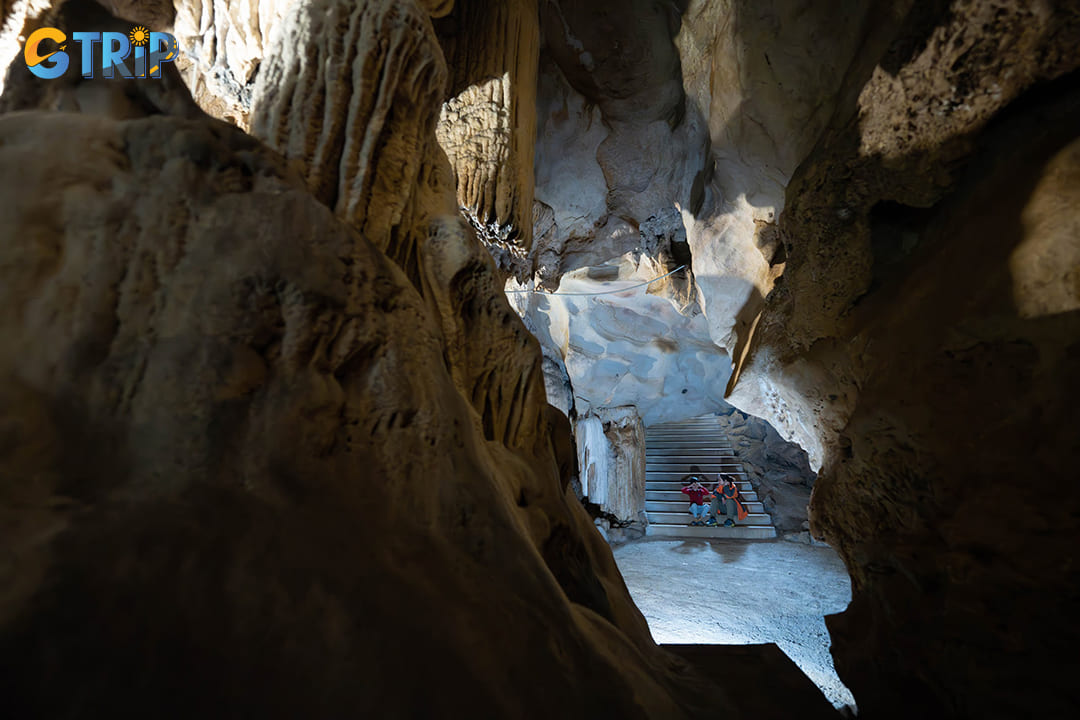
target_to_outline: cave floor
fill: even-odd
[[[821,690],[834,706],[855,705],[852,695],[836,674],[828,648],[830,639],[822,616],[845,610],[851,598],[849,577],[839,556],[831,548],[782,541],[758,542],[706,539],[654,540],[631,542],[614,549],[614,556],[634,600],[646,618],[657,644],[739,644],[776,643]]]

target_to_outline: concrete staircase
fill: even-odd
[[[753,539],[769,539],[777,537],[770,515],[766,514],[740,463],[736,458],[732,445],[714,416],[703,416],[692,420],[650,426],[646,432],[646,513],[649,521],[647,536]],[[749,514],[734,527],[690,526],[689,501],[681,492],[681,478],[690,473],[690,465],[697,465],[710,482],[707,486],[711,489],[718,473],[725,472],[736,476],[741,500]]]

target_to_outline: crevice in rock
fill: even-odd
[[[886,200],[877,203],[869,212],[869,228],[871,248],[873,256],[872,280],[867,292],[872,293],[884,283],[903,274],[909,259],[921,243],[924,229],[935,214],[936,207],[920,208]]]

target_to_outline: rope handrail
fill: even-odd
[[[594,296],[618,293],[624,292],[648,285],[663,279],[685,268],[684,264],[665,274],[644,282],[627,287],[610,290],[595,292],[548,292],[534,289],[518,290],[510,290],[504,291],[508,294],[535,294],[554,295],[577,296]]]

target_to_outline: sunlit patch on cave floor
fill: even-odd
[[[782,541],[746,542],[727,540],[682,539],[641,541],[617,547],[613,553],[634,600],[647,619],[655,641],[661,644],[739,644],[776,643],[820,689],[834,706],[855,705],[853,697],[837,676],[832,661],[824,616],[843,611],[851,600],[850,581],[840,557],[830,548]]]

